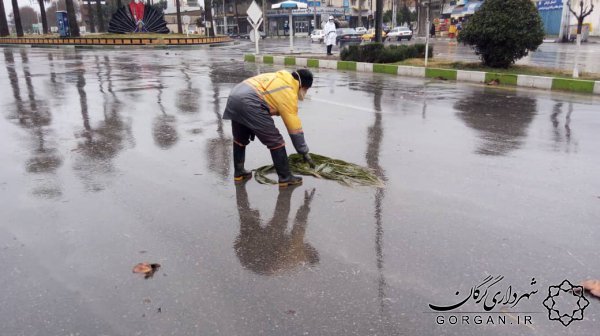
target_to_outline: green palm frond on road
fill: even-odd
[[[289,163],[291,172],[295,174],[309,176],[336,181],[343,185],[352,186],[358,185],[363,186],[383,187],[384,183],[372,170],[358,165],[312,153],[311,156],[316,165],[316,169],[313,169],[305,162],[301,154],[293,154],[289,156]],[[270,179],[267,175],[276,171],[273,165],[267,165],[255,169],[255,177],[257,182],[264,184],[277,184],[277,181]]]

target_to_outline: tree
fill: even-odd
[[[182,24],[180,6],[180,0],[176,0],[176,8],[177,26],[178,32],[179,34],[183,34]]]
[[[594,8],[594,5],[591,0],[579,0],[579,13],[577,13],[577,9],[573,7],[570,0],[567,3],[570,12],[576,17],[577,21],[577,50],[575,58],[575,63],[573,71],[573,77],[578,79],[579,75],[579,57],[581,41],[581,35],[583,23],[584,19],[591,14]]]
[[[93,9],[91,1],[88,0],[87,2],[87,6],[83,8],[87,9],[86,10],[88,15],[88,17],[90,28],[90,32],[92,33],[96,33],[95,24],[94,9]],[[82,15],[83,17],[83,12]]]
[[[24,35],[23,32],[22,24],[17,0],[12,0],[11,2],[13,9],[13,14],[15,26],[15,29],[18,37],[22,37]]]
[[[383,42],[382,35],[382,31],[383,9],[384,7],[383,0],[376,0],[376,4],[375,23],[375,41],[380,43]]]
[[[41,18],[43,30],[43,34],[48,34],[49,30],[48,28],[48,24],[44,2],[48,0],[38,0],[38,6],[39,4]]]
[[[214,25],[212,17],[212,1],[210,0],[205,0],[205,21],[206,31],[208,35],[208,36],[213,37],[214,35]]]
[[[577,33],[578,37],[581,33],[583,24],[585,18],[591,14],[594,9],[594,5],[591,0],[579,0],[579,13],[576,12],[576,8],[573,7],[570,0],[567,3],[570,12],[576,17],[577,21]]]
[[[101,0],[96,0],[96,9],[98,20],[98,31],[101,32],[105,32],[104,13],[103,9],[102,8]]]
[[[496,68],[507,68],[517,60],[528,55],[529,51],[535,51],[543,41],[544,35],[543,25],[535,4],[529,0],[487,0],[465,26],[458,36],[458,41],[472,46],[481,58],[484,65]]]
[[[0,1],[0,37],[4,37],[9,35],[10,34],[5,10],[4,3],[3,1]]]
[[[411,13],[407,5],[405,4],[404,4],[400,13],[400,19],[398,22],[401,24],[406,23],[407,27],[413,20],[413,13]]]
[[[78,24],[73,0],[65,0],[66,9],[67,11],[67,15],[69,26],[70,36],[73,37],[80,37],[79,24]],[[12,0],[15,1],[17,0]]]
[[[25,32],[30,33],[31,33],[33,29],[32,25],[38,22],[37,15],[37,13],[32,7],[27,6],[19,8],[19,12],[21,20],[21,24]]]

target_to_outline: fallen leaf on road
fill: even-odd
[[[499,85],[499,80],[497,79],[493,79],[495,80],[490,80],[492,81],[485,83],[488,85],[492,85],[494,86]]]
[[[133,269],[133,273],[141,273],[145,274],[145,279],[151,278],[154,274],[160,267],[160,264],[138,263]]]
[[[600,298],[600,280],[587,280],[582,283],[583,288],[588,291],[593,295]]]

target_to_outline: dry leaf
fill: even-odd
[[[139,263],[133,268],[133,272],[136,273],[147,273],[152,271],[152,268],[149,263]]]
[[[590,279],[592,280],[587,280],[582,283],[583,288],[590,292],[593,295],[600,298],[600,280],[596,280]]]
[[[139,263],[133,268],[133,272],[136,273],[141,273],[145,274],[145,279],[151,278],[154,274],[160,267],[160,264],[154,263],[156,264],[143,263]]]

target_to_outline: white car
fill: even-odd
[[[413,33],[412,32],[408,27],[395,27],[387,33],[387,39],[390,41],[394,40],[399,41],[403,39],[410,41],[412,38]]]
[[[314,30],[311,34],[310,36],[311,42],[317,42],[322,43],[324,40],[324,31],[322,30]]]
[[[365,34],[367,33],[367,29],[364,27],[359,27],[355,28],[356,32],[361,34]]]

